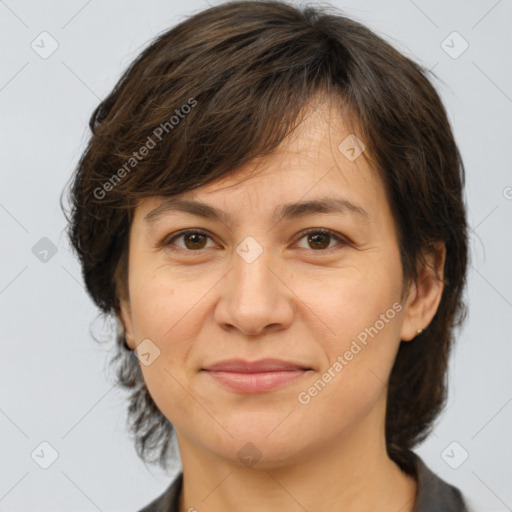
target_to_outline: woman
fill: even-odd
[[[95,109],[90,124],[93,135],[74,175],[69,235],[81,261],[87,291],[105,314],[115,314],[119,322],[117,363],[120,384],[131,390],[129,413],[139,456],[167,468],[171,436],[176,435],[183,472],[144,511],[318,510],[419,512],[467,510],[460,491],[437,477],[411,449],[424,439],[445,401],[445,377],[454,328],[462,323],[466,311],[462,296],[465,285],[468,247],[466,213],[463,199],[464,169],[444,108],[425,71],[362,25],[328,9],[297,8],[282,2],[229,2],[200,12],[157,38],[131,65],[109,96]]]

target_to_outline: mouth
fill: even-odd
[[[241,393],[259,393],[269,391],[283,386],[299,379],[312,371],[312,368],[302,364],[293,362],[274,359],[267,359],[251,362],[237,359],[223,361],[206,367],[201,369],[219,384],[232,390]]]

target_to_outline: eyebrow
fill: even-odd
[[[370,220],[369,214],[362,206],[344,198],[330,197],[322,197],[316,199],[300,202],[283,204],[279,206],[274,210],[272,218],[275,223],[285,220],[302,217],[310,214],[319,213],[330,214],[328,213],[351,214],[358,217],[367,222]],[[158,206],[145,215],[144,222],[148,225],[152,224],[165,213],[179,211],[191,214],[208,219],[216,220],[228,224],[232,223],[232,218],[230,214],[222,210],[217,209],[205,203],[178,198],[167,198]]]

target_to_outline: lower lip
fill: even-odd
[[[213,378],[225,386],[233,390],[244,393],[256,393],[269,391],[296,380],[306,374],[308,370],[287,370],[285,371],[273,371],[253,373],[242,373],[227,371],[207,371]]]

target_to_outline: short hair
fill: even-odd
[[[411,467],[410,449],[426,438],[446,401],[447,365],[455,328],[464,322],[468,309],[463,299],[468,257],[468,237],[465,205],[463,200],[464,166],[442,102],[429,78],[433,73],[407,57],[367,27],[330,6],[294,6],[282,1],[232,1],[200,11],[154,39],[130,65],[108,96],[95,108],[89,123],[92,134],[73,174],[69,196],[71,204],[68,235],[79,259],[88,293],[103,313],[117,320],[115,364],[118,384],[129,390],[129,425],[140,459],[167,468],[167,453],[174,429],[155,404],[146,386],[137,360],[127,348],[119,307],[119,297],[127,297],[127,262],[129,231],[137,201],[153,195],[172,196],[192,190],[229,175],[254,158],[269,155],[300,122],[303,109],[315,93],[325,93],[354,118],[366,148],[364,154],[383,181],[396,228],[404,281],[409,284],[418,278],[418,265],[425,263],[424,254],[442,240],[446,247],[442,298],[433,320],[415,340],[401,343],[388,382],[385,433],[389,457],[410,473]]]

